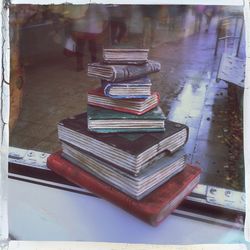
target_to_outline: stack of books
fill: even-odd
[[[160,71],[160,63],[148,60],[148,50],[109,49],[104,51],[102,63],[93,63],[88,66],[88,76],[98,77],[101,81],[101,87],[88,92],[88,105],[87,112],[61,120],[58,125],[58,134],[62,147],[62,152],[53,153],[48,159],[48,167],[60,175],[80,186],[85,188],[117,205],[148,223],[152,225],[157,225],[172,212],[199,182],[200,168],[186,165],[186,157],[182,148],[188,138],[188,126],[167,120],[159,105],[159,93],[151,93],[151,82],[148,75]],[[112,92],[112,88],[117,89]],[[136,87],[137,91],[132,90]]]
[[[157,132],[165,130],[165,116],[158,104],[159,104],[159,93],[151,91],[152,82],[147,75],[160,71],[161,65],[157,61],[148,60],[148,50],[144,49],[104,49],[102,63],[93,63],[88,65],[88,75],[94,77],[101,79],[101,87],[88,92],[88,129],[95,132],[105,133],[116,132]]]

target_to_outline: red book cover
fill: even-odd
[[[81,187],[85,188],[99,196],[115,204],[130,213],[148,223],[154,226],[158,225],[161,222],[177,207],[186,196],[190,194],[194,187],[198,184],[201,170],[197,167],[187,165],[183,171],[171,178],[171,179],[141,200],[136,200],[130,197],[111,186],[103,182],[102,181],[66,160],[62,157],[60,152],[58,152],[50,155],[47,160],[48,169],[49,168],[59,175],[62,176],[71,182]]]
[[[147,98],[145,99],[116,99],[109,97],[105,96],[102,88],[96,88],[98,89],[90,90],[88,93],[88,104],[94,106],[103,107],[101,108],[109,109],[132,114],[141,115],[151,110],[156,107],[159,103],[160,99],[160,96],[158,92],[155,92]]]

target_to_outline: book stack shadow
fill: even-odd
[[[99,63],[92,63],[88,65],[88,75],[100,79],[100,87],[89,91],[87,112],[67,118],[58,123],[58,136],[62,147],[62,151],[51,154],[47,162],[50,169],[74,183],[115,204],[135,216],[152,225],[157,225],[167,217],[198,184],[200,176],[200,169],[186,164],[186,157],[183,147],[188,139],[188,129],[186,125],[167,120],[159,104],[160,94],[151,90],[152,83],[149,75],[159,72],[161,68],[160,63],[148,59],[148,49],[103,49],[103,61]]]

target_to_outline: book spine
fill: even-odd
[[[118,73],[116,69],[116,67],[112,66],[111,67],[113,71],[113,78],[111,79],[114,79],[110,81],[113,81],[119,77],[117,75]]]
[[[104,95],[110,97],[110,94],[109,93],[112,86],[110,85],[112,84],[101,82],[103,90]]]
[[[159,105],[160,101],[160,93],[158,92],[153,92],[156,94],[157,98],[157,102]]]
[[[161,66],[160,63],[153,61],[149,61],[149,62],[143,65],[139,66],[128,65],[125,67],[120,68],[112,67],[114,71],[113,78],[112,80],[111,78],[111,82],[117,82],[127,80],[131,80],[139,78],[147,75],[148,74],[154,73],[160,71]]]
[[[104,80],[101,80],[101,84],[104,86],[108,84],[114,84],[112,85],[118,84],[118,85],[122,84],[120,85],[126,84],[131,85],[136,84],[143,85],[147,85],[147,84],[151,86],[152,84],[151,79],[147,76],[143,76],[145,77],[141,77],[133,80],[129,80],[118,82],[115,83]]]
[[[184,186],[178,195],[174,196],[176,197],[172,199],[170,203],[166,204],[166,206],[161,209],[158,214],[155,214],[155,216],[151,217],[151,221],[150,224],[154,226],[156,226],[160,224],[164,219],[176,209],[187,196],[191,194],[192,190],[196,187],[200,179],[200,175],[198,176],[192,180],[188,186],[189,187]]]
[[[153,225],[156,218],[154,214],[141,206],[138,206],[136,200],[133,199],[124,194],[113,187],[101,181],[96,181],[96,178],[84,171],[79,168],[72,165],[72,164],[61,158],[60,154],[55,154],[49,156],[47,160],[47,164],[50,169],[59,175],[65,177],[69,181],[73,183],[78,186],[85,188],[92,192],[98,196],[103,198],[118,206],[149,224]]]
[[[110,92],[110,91],[114,86],[115,88],[114,84],[109,84],[109,83],[107,84],[103,84],[103,87],[104,95],[111,98],[118,99],[145,99],[149,97],[150,95],[151,94],[147,95],[132,95],[134,94],[128,95],[112,95]],[[138,84],[137,85],[133,85],[133,87],[142,87],[142,88],[146,85],[142,85]],[[130,88],[130,84],[127,84],[126,87]],[[124,83],[123,85],[125,85]]]
[[[129,95],[114,95],[110,93],[110,90],[118,85],[119,84],[113,84],[107,83],[109,84],[103,84],[103,92],[105,96],[116,99],[144,99],[148,98],[151,94],[151,93],[147,95],[137,95],[133,94]],[[144,87],[148,87],[148,85],[138,84],[133,84],[133,87],[144,88]],[[123,84],[123,87],[128,88],[132,85],[130,84]]]

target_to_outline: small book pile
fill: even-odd
[[[152,83],[148,75],[160,71],[161,65],[157,61],[148,60],[148,50],[144,49],[104,49],[102,63],[93,63],[88,65],[88,75],[94,77],[101,79],[101,87],[88,92],[88,129],[95,132],[107,133],[112,132],[157,132],[166,130],[164,125],[165,116],[160,107],[158,107],[159,101],[159,93],[153,92],[151,90]]]
[[[62,145],[62,152],[53,153],[48,159],[48,167],[72,182],[91,191],[115,204],[152,225],[157,225],[178,206],[181,202],[193,189],[197,185],[200,175],[200,169],[192,166],[187,166],[185,162],[185,154],[182,148],[188,138],[188,127],[182,124],[168,121],[159,106],[159,93],[151,93],[151,81],[147,75],[161,70],[158,62],[148,60],[148,50],[109,49],[104,51],[104,62],[88,64],[88,74],[101,79],[102,87],[88,92],[88,105],[87,112],[62,120],[58,125],[58,135]],[[113,87],[119,89],[112,92]],[[138,91],[133,91],[134,86]]]

